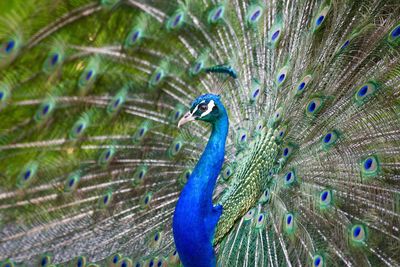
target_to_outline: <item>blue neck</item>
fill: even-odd
[[[217,178],[221,170],[224,160],[225,148],[225,144],[228,132],[228,118],[223,108],[223,115],[216,121],[212,124],[212,132],[206,147],[199,161],[193,171],[178,200],[173,219],[173,229],[175,244],[179,255],[184,267],[204,266],[215,266],[215,257],[212,242],[216,225],[222,212],[222,206],[214,207],[212,201],[212,197]]]
[[[212,197],[217,178],[221,170],[224,160],[226,139],[228,131],[228,121],[227,117],[223,117],[213,125],[212,132],[206,147],[201,157],[193,171],[185,187],[201,190],[200,195],[203,200],[207,203],[208,207],[212,208]]]

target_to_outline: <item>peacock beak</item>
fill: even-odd
[[[187,123],[188,122],[195,120],[196,117],[193,116],[190,111],[186,113],[182,118],[182,119],[179,120],[178,124],[178,128],[183,125]]]

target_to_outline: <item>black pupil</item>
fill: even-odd
[[[207,105],[203,104],[204,105],[200,105],[199,108],[201,111],[206,111],[207,109]]]

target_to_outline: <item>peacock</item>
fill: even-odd
[[[122,0],[16,0],[0,2],[0,266],[150,267],[313,266],[400,266],[400,2],[396,0]]]

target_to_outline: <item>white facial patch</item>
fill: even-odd
[[[213,109],[215,105],[213,100],[212,100],[208,103],[207,108],[207,110],[203,113],[202,113],[200,117],[203,117],[207,115],[212,112]]]

